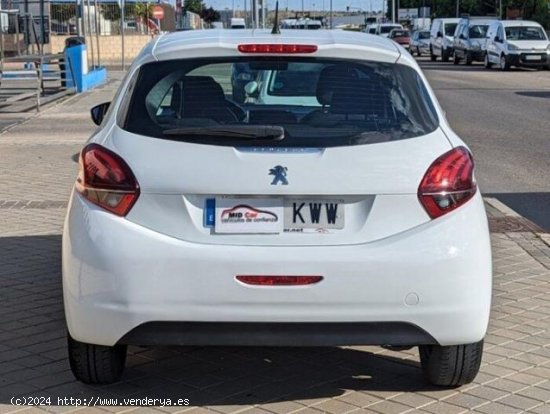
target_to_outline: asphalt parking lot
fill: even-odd
[[[506,73],[496,69],[485,70],[482,63],[477,62],[470,66],[430,61],[428,57],[421,57],[419,62],[434,89],[452,127],[466,142],[474,152],[476,160],[477,179],[483,192],[496,197],[550,232],[550,215],[547,210],[550,205],[550,181],[548,171],[548,159],[550,155],[550,145],[548,141],[548,132],[550,128],[550,71],[540,71],[514,68]]]
[[[514,214],[494,199],[488,200],[494,262],[494,293],[492,313],[481,371],[473,384],[449,390],[429,386],[420,375],[417,350],[397,352],[374,347],[311,348],[131,348],[124,380],[111,386],[86,386],[73,380],[65,355],[65,334],[60,274],[60,240],[65,207],[76,173],[75,155],[93,129],[88,113],[90,106],[110,99],[122,74],[114,72],[106,87],[74,97],[0,133],[0,413],[31,413],[39,408],[12,405],[13,397],[50,397],[49,404],[38,409],[59,412],[78,410],[105,412],[162,412],[339,413],[353,412],[404,413],[412,412],[445,413],[479,412],[484,413],[550,413],[550,239],[538,226]],[[478,181],[484,193],[529,194],[550,192],[547,163],[550,101],[545,94],[550,92],[550,72],[514,71],[508,73],[486,72],[478,65],[468,68],[421,62],[453,126],[476,153]],[[189,406],[135,407],[123,398],[188,399]],[[102,403],[95,407],[63,406],[71,396],[84,404]],[[550,208],[548,202],[530,210]]]

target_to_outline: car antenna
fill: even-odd
[[[281,34],[279,27],[278,18],[278,1],[276,1],[275,11],[274,24],[272,29],[271,34],[275,35],[276,34]]]

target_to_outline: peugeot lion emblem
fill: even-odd
[[[287,173],[287,167],[284,167],[280,165],[278,165],[270,169],[268,175],[273,175],[274,177],[272,183],[271,181],[271,185],[278,185],[276,184],[288,185],[288,180],[286,179]]]

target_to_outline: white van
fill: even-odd
[[[376,29],[377,31],[378,24],[374,23],[376,24],[371,24],[367,25],[364,31],[365,33],[372,34],[376,35]]]
[[[487,32],[487,36],[485,60],[485,68],[491,68],[493,64],[497,64],[501,70],[508,70],[511,66],[543,68],[550,69],[550,43],[546,34],[542,26],[536,22],[528,21],[506,20],[508,21],[496,21],[491,24]]]
[[[233,29],[245,29],[246,27],[245,19],[243,18],[231,18],[230,24],[230,28]]]
[[[439,18],[433,20],[430,33],[430,53],[431,61],[436,61],[437,57],[440,57],[443,62],[447,62],[453,54],[453,43],[455,30],[460,20],[459,18]]]

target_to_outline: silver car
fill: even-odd
[[[461,19],[456,29],[453,42],[454,58],[453,63],[458,64],[463,60],[467,65],[471,65],[473,61],[484,62],[487,30],[492,22],[496,21],[496,17],[480,18],[469,17]]]
[[[426,54],[426,55],[430,53],[430,30],[418,30],[414,31],[410,39],[410,45],[409,50],[412,55],[422,56],[422,54]]]

